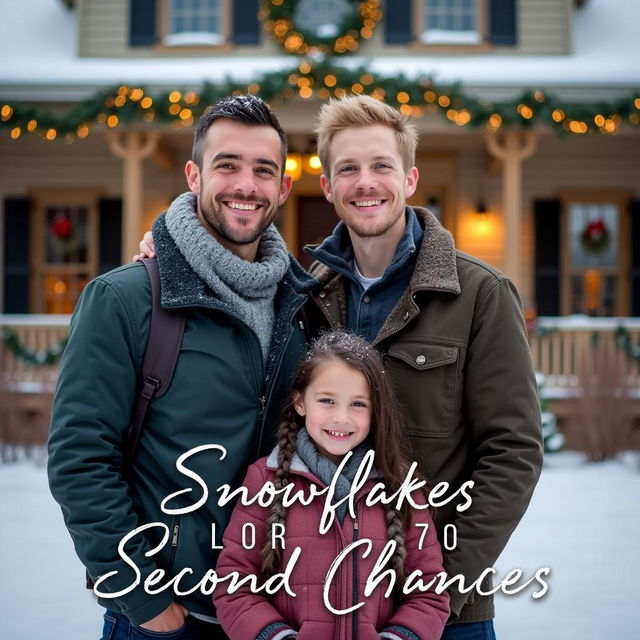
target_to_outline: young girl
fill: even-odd
[[[230,640],[278,640],[295,637],[299,640],[371,640],[381,638],[396,640],[439,640],[449,614],[448,595],[416,591],[404,596],[401,591],[405,577],[418,569],[425,584],[442,569],[442,556],[428,509],[411,509],[405,504],[399,513],[393,504],[364,506],[364,499],[375,484],[383,482],[388,496],[400,487],[408,471],[396,401],[378,352],[364,340],[341,331],[321,335],[301,362],[279,430],[277,446],[268,458],[261,459],[249,468],[244,484],[251,498],[270,480],[278,490],[294,484],[287,496],[317,496],[303,505],[299,499],[285,509],[282,491],[268,507],[238,503],[225,533],[217,568],[218,577],[235,571],[242,576],[258,576],[257,585],[280,572],[289,574],[290,596],[283,587],[270,597],[263,591],[254,594],[247,586],[229,595],[226,582],[219,585],[213,596],[219,619]],[[336,483],[332,505],[347,495],[369,448],[375,451],[374,469],[356,495],[356,518],[351,517],[346,500],[336,510],[336,516],[326,534],[319,534],[326,495],[316,495],[331,484],[338,466],[348,452],[352,452]],[[390,539],[396,542],[395,552],[381,571],[392,568],[396,576],[394,595],[385,597],[391,578],[387,575],[367,597],[363,593],[377,559]],[[243,526],[254,524],[255,546],[243,542]],[[345,555],[332,572],[331,566],[344,548],[359,541],[363,542]],[[425,493],[413,492],[414,502],[426,504]],[[372,546],[369,554],[365,541],[370,539]],[[284,529],[284,545],[278,534]]]

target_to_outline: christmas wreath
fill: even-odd
[[[347,53],[357,50],[360,38],[369,39],[377,23],[382,17],[379,0],[299,0],[266,0],[263,5],[262,17],[265,28],[287,53],[310,56],[314,58]]]
[[[591,221],[586,224],[582,232],[580,237],[583,248],[590,253],[599,253],[605,250],[609,246],[610,240],[610,232],[603,219]]]
[[[74,225],[69,215],[65,213],[61,213],[56,215],[50,225],[50,238],[53,250],[65,260],[76,255],[75,254],[84,247],[84,227],[79,223]]]

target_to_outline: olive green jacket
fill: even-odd
[[[449,575],[463,574],[468,586],[487,568],[492,567],[527,508],[542,465],[541,416],[533,367],[520,301],[514,285],[501,272],[483,262],[456,250],[451,236],[428,210],[415,208],[425,232],[409,286],[381,328],[374,343],[384,354],[386,371],[391,377],[404,411],[413,459],[418,461],[420,470],[433,483],[448,481],[455,490],[468,480],[474,480],[472,507],[460,513],[455,510],[456,501],[438,509],[435,521],[441,537],[446,524],[454,523],[458,534],[456,549],[444,552],[444,566]],[[316,261],[310,272],[322,285],[312,292],[310,314],[315,324],[346,326],[347,292],[343,277]],[[473,622],[493,618],[493,598],[451,590],[451,608],[457,622]]]

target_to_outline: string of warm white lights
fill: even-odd
[[[580,135],[589,133],[616,134],[621,126],[640,127],[640,92],[609,102],[571,104],[541,90],[528,91],[511,100],[494,103],[482,100],[463,91],[460,85],[438,85],[428,77],[408,78],[402,74],[395,76],[381,76],[373,73],[364,65],[353,70],[334,65],[329,62],[303,58],[295,67],[265,74],[247,86],[229,81],[217,84],[206,83],[198,90],[174,90],[153,95],[142,87],[123,86],[101,90],[63,113],[25,103],[16,103],[0,100],[0,128],[8,130],[11,138],[17,139],[26,134],[37,135],[50,142],[62,135],[69,143],[78,138],[84,138],[96,127],[115,127],[147,123],[164,124],[178,128],[191,127],[206,107],[226,95],[246,92],[259,95],[269,102],[276,103],[292,100],[324,100],[349,94],[367,94],[397,106],[406,115],[416,118],[432,113],[439,113],[450,122],[460,126],[482,127],[494,132],[503,127],[518,127],[548,126],[558,133]]]

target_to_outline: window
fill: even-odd
[[[614,196],[585,194],[577,194],[565,199],[564,247],[563,256],[563,314],[585,314],[593,316],[615,316],[628,314],[628,283],[627,272],[628,254],[624,240],[627,236],[624,229],[627,222],[623,198]]]
[[[421,0],[418,7],[418,40],[426,44],[434,44],[477,45],[483,42],[481,12],[484,8],[484,0]]]
[[[226,41],[225,32],[224,0],[165,0],[166,4],[165,16],[165,34],[163,44],[171,46],[220,45]]]
[[[341,23],[349,14],[352,8],[346,0],[324,0],[321,3],[316,0],[300,0],[296,6],[294,13],[295,24],[301,29],[312,32],[318,37],[324,37],[329,38],[339,36],[339,31],[338,27]]]
[[[97,275],[98,249],[98,231],[97,192],[80,190],[41,189],[34,192],[34,214],[31,241],[31,265],[32,285],[30,289],[30,307],[32,312],[65,314],[71,313],[82,290],[89,280]]]

